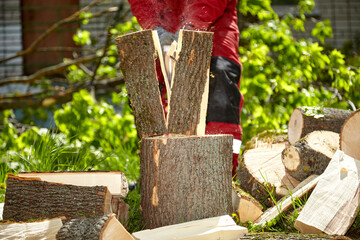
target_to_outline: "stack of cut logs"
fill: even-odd
[[[315,199],[316,193],[311,197],[306,205],[295,226],[298,230],[304,233],[324,233],[341,235],[346,233],[356,216],[356,211],[360,203],[359,193],[360,165],[360,127],[360,109],[353,112],[334,108],[298,107],[292,112],[288,126],[288,135],[269,131],[260,134],[252,139],[245,147],[237,173],[240,185],[233,187],[239,198],[236,203],[236,209],[242,222],[250,220],[257,224],[262,225],[286,211],[292,206],[294,199],[299,198],[313,190],[313,192],[320,192],[329,199],[336,194],[337,188],[328,193],[330,186],[342,188],[341,196],[343,203],[336,200],[330,208],[323,211],[332,213],[319,213],[317,219],[314,213],[316,208],[321,209],[317,204],[327,205],[324,196],[321,200]],[[317,225],[317,221],[324,222],[324,217],[329,218],[328,225],[322,226]],[[305,217],[306,209],[311,207],[313,212]],[[269,207],[264,213],[260,202]],[[325,177],[331,175],[330,180],[323,184]],[[274,207],[274,199],[270,199],[270,193],[278,204]],[[349,181],[355,189],[349,190]],[[347,220],[342,219],[344,215],[350,216]],[[323,189],[318,189],[321,185]]]

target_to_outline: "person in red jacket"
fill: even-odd
[[[213,32],[213,47],[210,70],[209,96],[206,123],[206,134],[232,134],[234,137],[233,152],[233,167],[232,172],[234,177],[236,174],[236,169],[238,165],[238,155],[240,150],[242,130],[240,123],[240,114],[243,103],[243,98],[239,90],[240,85],[241,65],[238,54],[239,30],[237,24],[237,0],[129,0],[133,15],[137,18],[138,22],[143,29],[152,29],[158,31],[161,46],[170,45],[173,40],[176,40],[178,31],[183,29]],[[158,70],[160,85],[163,85],[163,78]],[[162,103],[166,104],[164,98]]]

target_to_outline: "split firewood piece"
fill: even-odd
[[[272,204],[268,199],[268,191],[272,191],[272,188],[274,188],[273,194],[277,200],[284,196],[297,185],[299,184],[299,181],[294,178],[287,173],[281,159],[281,154],[288,143],[285,141],[276,143],[259,144],[257,148],[249,149],[243,153],[237,172],[237,176],[241,187],[243,189],[254,197],[260,202],[264,202],[268,206],[272,206]]]
[[[0,222],[0,239],[14,240],[25,239],[54,239],[57,233],[63,225],[62,222],[65,218],[55,218],[51,219],[48,219],[36,221],[28,222]]]
[[[163,136],[148,138],[144,138],[141,142],[140,160],[141,166],[141,196],[142,218],[144,225],[148,228],[153,228],[227,214],[231,214],[232,210],[231,187],[232,182],[231,171],[232,147],[233,135],[206,135],[204,136],[183,136],[173,137]]]
[[[338,149],[339,145],[339,134],[334,132],[328,131],[313,131],[298,141],[293,145],[286,147],[282,153],[282,161],[285,167],[287,172],[293,177],[300,181],[302,181],[312,174],[316,174],[319,175],[323,173],[330,161],[333,156]]]
[[[125,226],[127,226],[127,222],[129,217],[129,212],[130,208],[128,204],[126,204],[124,200],[119,197],[116,196],[112,196],[111,207],[112,205],[112,212],[116,214],[116,218]]]
[[[345,110],[332,108],[314,107],[300,107],[295,109],[294,109],[290,117],[288,128],[288,137],[290,144],[293,144],[312,131],[321,130],[334,131],[332,132],[340,133],[342,125],[346,119],[352,112]]]
[[[263,206],[253,197],[249,194],[242,190],[239,185],[233,182],[233,191],[235,196],[233,196],[233,212],[237,213],[239,217],[239,221],[242,223],[249,221],[253,222],[260,217],[263,213]]]
[[[360,109],[358,109],[349,116],[345,121],[342,127],[340,137],[340,150],[341,150],[346,154],[356,159],[360,159],[360,148],[359,150],[360,142]]]
[[[128,190],[128,185],[127,180],[125,174],[120,171],[96,171],[76,172],[64,171],[62,172],[23,172],[18,174],[19,177],[39,178],[44,181],[51,182],[81,186],[106,186],[110,192],[112,196],[126,197]]]
[[[321,178],[299,215],[294,225],[296,229],[303,233],[324,233],[332,235],[344,235],[350,227],[355,219],[360,203],[360,161],[349,156],[340,150],[338,150],[333,157],[325,171],[321,176]]]
[[[258,225],[263,226],[268,222],[277,217],[288,210],[293,206],[293,202],[296,198],[300,198],[302,197],[307,193],[314,189],[316,185],[319,181],[320,180],[320,176],[316,175],[311,175],[297,186],[297,187],[293,189],[291,193],[282,199],[278,201],[276,206],[273,207],[268,209],[255,221],[255,225]]]
[[[173,75],[171,91],[171,97],[169,100],[169,109],[167,122],[168,126],[168,132],[173,133],[187,135],[205,135],[205,122],[208,99],[209,85],[209,72],[212,48],[212,39],[213,33],[207,32],[180,30],[176,53],[176,57]]]
[[[103,240],[114,239],[131,240],[135,240],[131,235],[122,225],[116,218],[114,214],[110,214],[110,215],[98,217],[99,218],[74,219],[68,221],[64,224],[56,235],[56,239],[60,240],[77,239],[94,239]]]
[[[236,240],[248,232],[247,228],[243,227],[237,225],[229,215],[225,215],[221,216],[210,218],[178,224],[154,229],[150,230],[145,230],[133,233],[133,236],[138,240],[168,240],[172,239],[181,240],[204,240],[208,239],[229,240]]]
[[[157,52],[154,46],[152,30],[145,30],[134,33],[123,35],[116,38],[119,53],[120,63],[121,61],[120,67],[124,76],[126,87],[134,113],[137,130],[140,138],[151,136],[161,135],[167,132],[165,116],[161,100],[155,65],[155,61],[157,57]]]
[[[111,213],[111,195],[106,186],[96,186],[92,187],[82,186],[77,186],[58,183],[54,183],[43,181],[37,178],[20,177],[8,174],[3,217],[5,220],[10,219],[17,221],[26,221],[30,219],[49,218],[64,216],[69,219],[76,218],[80,218],[81,216],[94,217],[105,215]]]

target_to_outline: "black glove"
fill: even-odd
[[[175,39],[175,34],[172,33],[165,30],[165,29],[161,27],[157,27],[153,29],[156,31],[157,31],[159,38],[161,46],[170,45]]]

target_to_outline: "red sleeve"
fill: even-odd
[[[140,25],[143,29],[152,29],[158,26],[160,26],[159,17],[159,9],[161,6],[157,2],[159,1],[133,0],[128,0],[129,3],[133,14],[137,19]]]
[[[228,4],[229,0],[200,0],[196,1],[192,0],[189,0],[185,6],[184,13],[184,19],[182,23],[182,27],[195,30],[207,31],[210,27],[218,18],[222,16]]]

